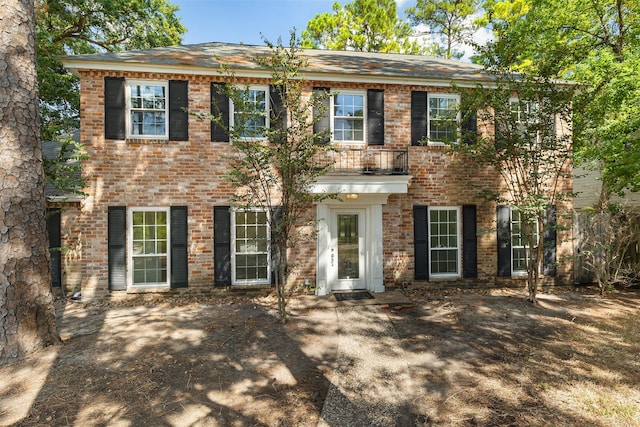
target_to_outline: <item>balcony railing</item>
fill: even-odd
[[[329,174],[354,174],[377,175],[408,175],[408,150],[398,150],[376,149],[369,148],[365,149],[341,149],[337,151],[327,151],[313,160],[320,167],[325,167],[332,164]]]

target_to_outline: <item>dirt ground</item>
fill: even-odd
[[[336,338],[340,330],[329,308],[308,308],[291,299],[292,315],[285,326],[278,319],[273,296],[213,298],[147,296],[125,301],[88,304],[58,301],[59,327],[65,345],[41,352],[20,363],[0,368],[0,425],[42,426],[316,426],[329,385],[329,372],[336,372]],[[541,294],[539,307],[527,303],[521,290],[468,291],[403,291],[412,305],[384,309],[399,337],[413,382],[420,387],[419,397],[413,400],[414,425],[469,426],[640,426],[640,294],[623,290],[601,299],[592,288]]]

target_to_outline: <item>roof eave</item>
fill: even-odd
[[[315,81],[367,83],[425,86],[450,87],[454,83],[461,87],[474,87],[480,84],[492,84],[490,79],[455,79],[450,78],[444,79],[429,77],[424,78],[419,76],[357,73],[344,73],[308,71],[303,73],[303,79]],[[121,72],[138,72],[176,74],[186,74],[210,76],[224,76],[221,68],[212,67],[187,66],[172,64],[153,64],[134,62],[119,62],[94,60],[90,61],[66,58],[62,61],[64,66],[75,75],[79,77],[81,70],[95,70]],[[272,74],[269,70],[256,68],[256,69],[239,68],[233,68],[234,76],[248,78],[271,78]]]

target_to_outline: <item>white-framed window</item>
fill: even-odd
[[[537,103],[533,101],[527,101],[512,97],[509,101],[510,105],[511,116],[514,123],[520,124],[524,124],[529,123],[535,120],[535,115],[537,111],[538,107]]]
[[[519,130],[523,133],[522,138],[530,138],[533,147],[538,147],[541,142],[546,138],[553,138],[555,135],[555,116],[551,115],[541,114],[540,110],[541,106],[539,102],[528,100],[522,100],[518,98],[512,97],[509,101],[512,122],[518,126]],[[525,136],[525,132],[530,134]]]
[[[234,209],[231,214],[232,248],[232,284],[269,284],[271,280],[270,228],[268,218],[268,214],[265,210],[253,209]]]
[[[366,140],[366,92],[362,91],[341,91],[331,95],[331,129],[334,141],[338,142],[353,143],[364,143]]]
[[[461,211],[460,207],[429,207],[428,212],[429,256],[429,271],[430,277],[460,277],[461,253]]]
[[[134,138],[159,138],[164,139],[168,138],[168,82],[152,81],[127,81],[126,89],[127,107],[128,112],[127,117],[127,137]]]
[[[128,209],[127,214],[129,267],[129,283],[131,287],[169,287],[170,269],[170,207],[137,207]]]
[[[427,93],[428,110],[427,131],[428,139],[430,144],[449,144],[458,142],[460,118],[459,106],[460,104],[460,96],[456,94]]]
[[[232,112],[230,125],[239,131],[239,136],[243,138],[252,138],[259,139],[264,138],[263,130],[269,127],[270,108],[269,99],[269,88],[266,86],[252,86],[240,92],[243,105],[236,105],[230,100]]]
[[[528,261],[528,246],[523,229],[522,217],[520,211],[512,208],[511,217],[511,259],[512,261],[511,270],[514,275],[526,274]],[[534,247],[538,246],[540,238],[537,221],[532,224],[535,228],[534,235]]]

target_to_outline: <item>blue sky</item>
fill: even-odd
[[[284,44],[288,46],[290,30],[295,28],[298,35],[305,28],[308,21],[317,14],[332,11],[332,6],[335,0],[172,0],[171,2],[180,7],[179,15],[182,23],[187,29],[184,39],[184,44],[189,44],[215,41],[222,42],[253,44],[263,45],[261,33],[271,42],[277,42],[278,37],[282,37]],[[397,0],[399,10],[416,1]],[[404,13],[399,14],[404,18]]]

